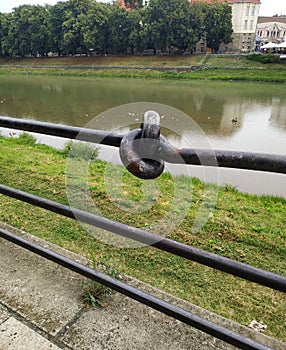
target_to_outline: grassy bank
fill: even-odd
[[[0,220],[66,248],[88,257],[92,255],[98,262],[111,261],[116,270],[121,273],[131,275],[168,292],[243,324],[249,324],[253,319],[264,322],[268,327],[266,333],[286,341],[286,317],[285,312],[286,298],[283,294],[182,259],[149,247],[129,249],[105,244],[93,238],[77,222],[1,195],[0,200],[1,205]],[[179,177],[175,182],[191,201],[188,213],[181,225],[171,234],[170,238],[277,273],[285,274],[286,266],[286,219],[285,215],[286,200],[268,196],[256,196],[243,194],[228,186],[222,188],[208,187],[197,179]],[[68,204],[65,187],[66,173],[66,154],[43,145],[34,145],[26,138],[18,139],[0,137],[1,183],[13,187],[62,203]],[[139,204],[142,199],[142,187],[143,181],[136,179],[126,172],[123,176],[123,190],[124,196],[120,194],[111,200],[105,185],[106,162],[96,161],[89,165],[89,188],[93,199],[97,206],[106,217],[132,225],[150,230],[155,219],[165,216],[170,208],[174,184],[172,178],[167,174],[163,174],[156,182],[161,192],[152,207],[141,213],[123,211],[116,205],[127,199]],[[218,189],[218,197],[214,210],[210,215],[207,223],[198,233],[193,233],[191,228],[203,199],[206,189]],[[74,165],[79,166],[81,161],[74,159]]]
[[[35,59],[0,59],[0,75],[7,74],[23,74],[73,76],[104,77],[115,77],[169,79],[180,79],[187,80],[191,79],[210,80],[260,81],[267,82],[285,83],[286,79],[286,71],[284,63],[278,64],[265,64],[258,62],[249,61],[246,57],[232,57],[212,55],[207,56],[201,55],[193,56],[138,56],[108,57],[79,57]]]

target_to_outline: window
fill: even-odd
[[[246,16],[250,15],[249,14],[250,7],[249,4],[246,8]]]
[[[255,6],[253,6],[252,9],[251,15],[254,16],[255,12]]]
[[[249,29],[252,30],[253,28],[253,20],[251,20],[250,23]]]
[[[246,40],[246,36],[247,35],[243,34],[242,38],[242,42],[243,44]]]
[[[248,20],[245,20],[244,25],[244,29],[247,29],[248,24]]]

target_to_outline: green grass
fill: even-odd
[[[0,75],[14,74],[25,75],[29,74],[38,75],[73,76],[88,77],[135,78],[148,79],[152,78],[157,79],[170,79],[189,80],[193,79],[202,80],[252,81],[286,83],[286,74],[285,63],[277,64],[265,64],[248,60],[245,56],[230,57],[221,55],[210,55],[208,56],[198,55],[192,56],[151,56],[97,57],[78,57],[38,59],[16,59],[10,60],[0,59]],[[189,68],[193,66],[201,67],[201,69],[192,71],[182,70],[185,67]],[[156,67],[166,69],[164,70],[156,70]],[[140,66],[145,69],[135,69]]]
[[[191,72],[183,71],[179,72],[169,71],[159,71],[148,69],[144,70],[130,69],[122,69],[94,70],[90,69],[86,70],[72,69],[37,68],[33,69],[24,68],[0,68],[0,75],[27,75],[31,74],[35,75],[58,76],[98,77],[103,78],[123,78],[146,79],[162,79],[179,80],[230,81],[244,81],[276,83],[281,83],[285,84],[286,80],[286,68],[281,69],[279,68],[273,69],[236,69],[208,68]]]
[[[279,339],[286,341],[286,298],[284,294],[266,288],[157,250],[151,247],[129,248],[111,246],[95,239],[77,222],[1,195],[0,200],[1,205],[0,220],[87,257],[93,256],[96,261],[112,260],[115,269],[121,273],[130,275],[186,300],[243,324],[249,324],[252,320],[263,321],[268,327],[266,333]],[[286,265],[286,215],[286,199],[268,196],[257,196],[239,193],[236,189],[229,186],[219,188],[208,186],[197,179],[178,177],[175,184],[185,193],[185,199],[191,199],[190,208],[183,222],[169,237],[176,240],[277,273],[285,275]],[[62,203],[68,204],[65,186],[67,176],[66,167],[66,155],[62,152],[43,145],[27,145],[26,140],[0,137],[1,183],[13,187]],[[135,211],[121,211],[120,206],[128,206],[131,199],[135,209],[145,198],[142,188],[143,182],[124,171],[122,177],[122,194],[114,189],[111,198],[105,184],[106,162],[94,161],[89,164],[89,180],[88,185],[94,201],[104,216],[133,226],[151,229],[155,219],[163,218],[170,208],[173,196],[174,182],[170,174],[164,174],[155,182],[160,193],[157,199],[153,192],[147,200],[154,204],[139,213]],[[217,202],[205,226],[195,234],[191,229],[206,190],[218,190]],[[111,170],[116,176],[121,167],[113,167]],[[72,159],[75,166],[79,166],[82,160]]]

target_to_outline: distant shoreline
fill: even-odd
[[[246,55],[201,55],[200,54],[184,56],[179,55],[169,56],[100,56],[86,57],[87,56],[65,57],[0,59],[0,75],[12,74],[13,75],[25,75],[29,74],[38,75],[66,76],[122,78],[146,78],[180,80],[210,80],[233,81],[254,81],[261,82],[280,83],[284,84],[286,81],[286,74],[285,63],[274,64],[265,64],[248,60]]]

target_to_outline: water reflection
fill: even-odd
[[[129,103],[146,101],[167,104],[184,112],[193,118],[204,130],[207,134],[225,136],[236,133],[238,128],[243,124],[243,114],[259,107],[271,107],[273,111],[273,119],[285,123],[286,87],[273,85],[249,84],[194,82],[180,82],[129,80],[122,79],[118,80],[105,79],[101,80],[59,77],[28,77],[1,77],[0,84],[0,114],[18,117],[27,117],[55,122],[64,122],[71,125],[81,126],[86,124],[91,119],[103,112],[118,105]],[[237,117],[238,123],[234,126],[231,121]]]
[[[274,98],[272,102],[272,106],[270,118],[270,125],[273,127],[279,129],[277,130],[286,129],[286,105],[281,103],[280,98]]]

